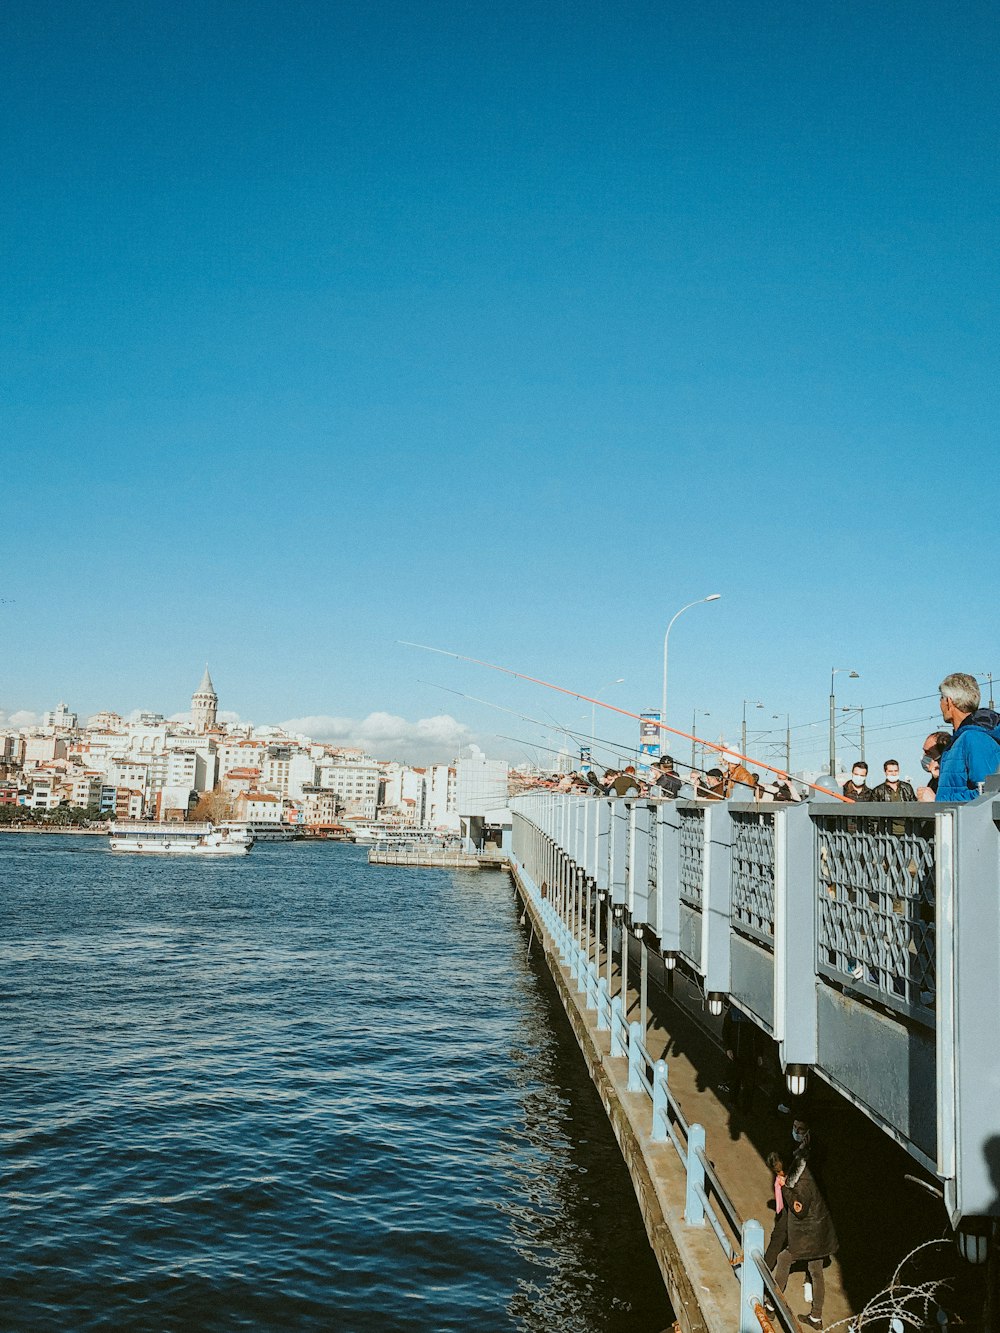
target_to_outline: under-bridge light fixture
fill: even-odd
[[[723,992],[714,991],[708,993],[707,1000],[708,1011],[712,1016],[717,1017],[721,1016],[724,1010],[726,1001],[726,996]]]
[[[808,1083],[808,1066],[796,1063],[790,1063],[786,1068],[785,1074],[787,1087],[791,1095],[800,1096],[805,1093]]]
[[[956,1242],[959,1252],[963,1259],[971,1265],[980,1266],[987,1262],[992,1225],[991,1219],[983,1217],[970,1217],[962,1219],[956,1230]]]
[[[663,959],[664,967],[668,970],[672,970],[676,967],[678,954],[676,950],[666,950],[663,955]]]

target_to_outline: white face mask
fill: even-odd
[[[898,772],[894,773],[886,773],[886,781],[889,783],[894,784],[899,782],[899,776]]]
[[[866,782],[866,774],[854,772],[856,773],[852,773],[852,780],[855,786],[859,788],[863,787]]]

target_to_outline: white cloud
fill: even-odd
[[[0,725],[16,728],[35,726],[40,723],[40,715],[29,710],[20,709],[9,713],[5,710],[0,710]]]
[[[454,758],[460,749],[474,739],[473,734],[466,725],[446,714],[410,722],[402,717],[383,712],[374,712],[362,719],[355,719],[325,715],[312,715],[288,720],[280,724],[283,730],[319,741],[363,748],[381,759],[398,759],[417,762],[447,762]]]

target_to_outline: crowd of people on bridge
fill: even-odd
[[[981,706],[980,689],[974,675],[953,672],[939,685],[939,705],[943,721],[953,729],[930,732],[923,742],[922,768],[928,775],[927,783],[916,788],[901,777],[899,761],[893,758],[883,761],[881,782],[869,784],[869,765],[862,759],[853,764],[850,778],[840,788],[843,796],[855,802],[888,803],[903,802],[970,801],[980,794],[987,779],[1000,771],[1000,713]],[[770,770],[766,777],[747,768],[747,757],[720,745],[718,765],[704,770],[693,766],[682,776],[673,757],[667,754],[652,760],[649,768],[640,772],[632,763],[620,769],[608,767],[600,775],[591,768],[539,779],[535,786],[572,794],[671,799],[683,796],[709,800],[733,799],[760,802],[795,802],[803,798],[799,788],[810,785],[782,771]]]

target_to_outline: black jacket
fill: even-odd
[[[838,1242],[832,1219],[808,1166],[800,1171],[794,1187],[786,1184],[782,1193],[788,1210],[788,1234],[787,1247],[795,1261],[825,1258],[837,1252]]]
[[[873,789],[870,799],[875,802],[891,803],[895,799],[888,783],[884,781]],[[898,799],[904,801],[916,801],[916,796],[912,785],[901,779],[898,784]]]

